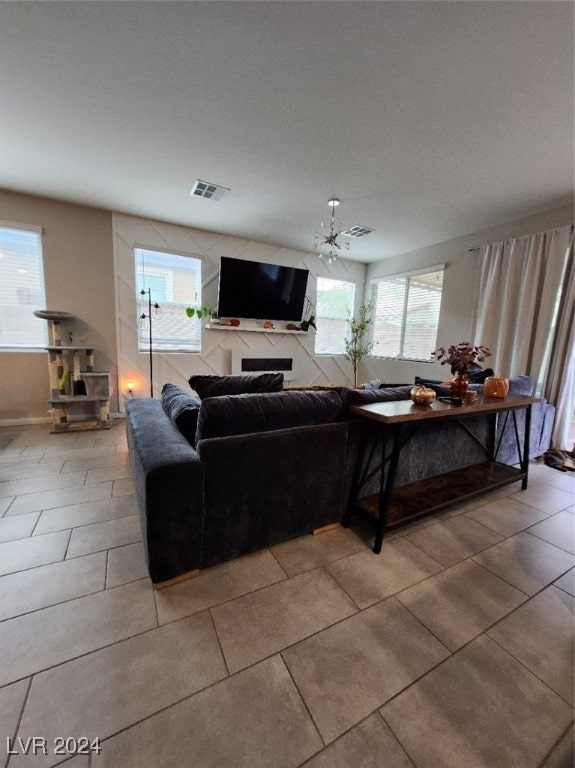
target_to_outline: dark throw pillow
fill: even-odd
[[[163,386],[161,394],[161,402],[164,410],[170,419],[189,442],[194,446],[199,411],[201,403],[200,399],[192,394],[173,384],[168,383]]]
[[[243,394],[279,392],[283,389],[284,373],[265,373],[258,375],[232,375],[228,376],[200,375],[193,376],[188,380],[191,388],[195,391],[202,400],[209,397],[213,397]]]
[[[483,370],[482,369],[470,371],[466,374],[471,384],[484,384],[486,378],[495,374],[492,369],[488,368]]]
[[[221,396],[204,400],[200,411],[196,441],[211,438],[267,432],[297,427],[325,424],[335,421],[341,408],[341,399],[335,391],[283,391],[274,393],[249,393],[236,396]]]

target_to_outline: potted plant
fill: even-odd
[[[189,318],[193,318],[195,316],[200,320],[203,318],[209,318],[215,315],[215,310],[211,306],[207,305],[202,306],[197,308],[191,307],[186,307],[186,314]]]
[[[447,348],[441,347],[431,353],[443,365],[450,364],[452,374],[458,373],[466,374],[470,366],[483,361],[493,353],[486,347],[481,345],[476,346],[467,341],[460,341],[460,342]]]
[[[373,301],[360,306],[356,316],[348,316],[347,320],[349,333],[345,341],[345,356],[352,364],[354,383],[354,387],[358,387],[357,380],[357,376],[359,363],[373,348],[374,342],[365,340],[368,334],[373,320],[372,314],[374,306]]]
[[[469,382],[467,377],[467,373],[471,366],[477,366],[478,362],[483,362],[487,357],[491,355],[491,351],[486,347],[482,345],[474,345],[467,341],[460,341],[460,342],[447,348],[441,347],[431,353],[442,365],[449,364],[451,368],[451,372],[456,375],[451,382],[451,395],[454,400],[462,402],[465,399]]]
[[[315,321],[315,316],[312,311],[312,302],[310,297],[306,295],[303,317],[299,327],[303,331],[308,331],[310,327],[317,329]]]

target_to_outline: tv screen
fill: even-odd
[[[222,257],[219,279],[218,308],[218,316],[228,318],[240,318],[299,322],[302,318],[309,270],[227,257]]]

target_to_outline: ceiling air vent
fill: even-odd
[[[218,201],[230,192],[230,189],[213,183],[200,180],[196,180],[190,194],[196,196]]]
[[[359,238],[365,236],[376,230],[372,228],[354,225],[342,232],[342,236],[353,238]]]

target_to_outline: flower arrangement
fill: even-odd
[[[474,345],[467,341],[460,341],[460,342],[447,348],[441,347],[431,353],[442,365],[449,364],[453,373],[458,372],[465,373],[472,365],[483,361],[492,354],[488,347],[481,345]]]

